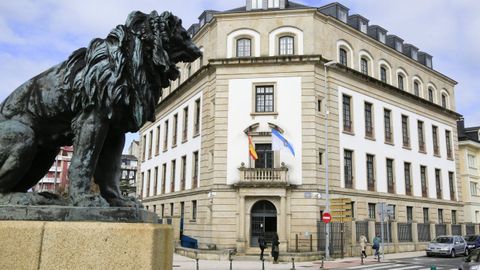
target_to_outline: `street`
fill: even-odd
[[[386,269],[391,270],[429,270],[433,266],[435,266],[437,270],[443,269],[448,270],[458,269],[461,264],[464,260],[463,256],[455,258],[436,257],[432,257],[420,256],[422,257],[406,258],[391,260],[387,262],[378,264],[379,263],[373,263],[366,265],[361,265],[343,268],[339,269],[344,269],[361,270],[365,269],[372,270],[382,270]]]

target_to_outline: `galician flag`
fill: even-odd
[[[249,153],[252,158],[252,159],[256,160],[258,159],[258,155],[257,154],[250,135],[248,135],[249,145]]]
[[[279,131],[273,128],[271,133],[272,135],[272,150],[277,151],[288,149],[293,156],[295,156],[295,152],[292,146],[287,140],[286,138],[281,135]]]

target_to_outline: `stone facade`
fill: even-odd
[[[177,239],[181,233],[197,239],[199,248],[234,249],[241,253],[257,252],[256,241],[258,231],[278,232],[281,252],[322,251],[321,239],[323,232],[319,226],[321,212],[325,210],[325,179],[328,153],[328,173],[331,198],[351,198],[354,221],[369,221],[372,235],[379,217],[375,210],[369,213],[369,204],[383,202],[395,206],[391,222],[402,223],[453,223],[463,223],[462,192],[458,179],[458,147],[454,93],[455,81],[414,59],[314,7],[303,6],[287,1],[282,8],[269,9],[267,1],[260,10],[251,7],[252,1],[247,1],[247,7],[201,16],[199,25],[191,26],[194,41],[204,52],[203,58],[181,67],[182,77],[165,90],[157,109],[157,121],[141,128],[141,162],[138,177],[141,182],[143,203],[175,227]],[[374,113],[376,138],[364,138],[364,106],[350,108],[354,128],[346,133],[344,129],[345,108],[341,97],[347,92],[356,94],[352,102],[370,101],[376,108],[387,107],[393,111],[393,143],[384,143],[383,111]],[[376,184],[374,190],[368,190],[365,173],[364,146],[375,140]],[[286,151],[261,150],[271,144],[271,127],[279,130],[295,149],[295,157]],[[353,170],[356,175],[352,186],[346,186],[344,151],[348,140],[354,140]],[[395,153],[395,192],[387,192],[385,157],[390,152]],[[411,141],[407,148],[402,146],[402,114],[409,115],[408,133]],[[248,156],[248,134],[262,156],[263,166]],[[350,223],[350,233],[344,249],[350,253],[356,248],[355,223]],[[423,197],[420,176],[420,165],[428,167],[428,193]],[[425,150],[419,151],[417,124],[421,119],[425,124]],[[404,162],[411,164],[411,194],[405,193]],[[433,126],[438,127],[439,154],[434,154],[432,133]],[[264,89],[272,89],[271,104],[259,97]],[[418,241],[398,245],[398,249],[413,250]],[[434,162],[447,165],[439,173],[437,183]],[[172,143],[183,136],[182,128],[186,128],[186,141]],[[441,196],[437,195],[436,183],[444,190]],[[338,62],[327,68],[323,65],[331,60]],[[162,149],[157,158],[154,154],[156,148]],[[450,141],[444,138],[449,131]],[[193,130],[199,125],[198,134]]]

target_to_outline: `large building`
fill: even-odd
[[[45,191],[62,194],[67,192],[69,180],[68,179],[68,169],[70,165],[70,161],[73,153],[73,146],[65,146],[60,148],[59,152],[56,157],[51,167],[47,173],[32,189],[32,190],[40,192]]]
[[[462,191],[464,195],[464,200],[465,204],[464,209],[466,222],[476,223],[480,223],[480,174],[478,161],[480,160],[480,127],[469,127],[465,128],[464,121],[462,118],[458,123],[459,149],[460,173],[462,187]]]
[[[357,14],[349,15],[349,8],[336,3],[320,7],[310,7],[283,0],[246,0],[246,6],[222,12],[207,10],[200,15],[199,22],[188,28],[194,41],[204,52],[203,57],[190,64],[181,65],[181,77],[165,90],[157,108],[156,122],[145,125],[141,130],[140,176],[142,201],[147,207],[172,223],[178,232],[197,239],[200,248],[235,249],[240,253],[256,252],[258,236],[264,234],[269,240],[275,232],[279,235],[281,253],[310,250],[310,240],[314,251],[323,250],[324,232],[321,215],[326,209],[325,188],[328,176],[330,198],[345,198],[347,213],[352,209],[353,221],[347,223],[348,234],[345,251],[352,253],[361,232],[371,238],[380,229],[376,203],[389,204],[392,250],[414,250],[436,235],[444,233],[460,233],[468,229],[462,223],[464,218],[457,172],[458,145],[456,122],[460,115],[455,112],[455,81],[433,68],[432,56],[377,25],[370,25],[369,20]],[[272,131],[277,131],[289,142],[294,152],[272,149]],[[249,153],[249,137],[259,158],[255,161]]]

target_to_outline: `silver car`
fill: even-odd
[[[426,256],[439,255],[443,255],[453,257],[460,254],[467,255],[468,253],[466,242],[463,237],[458,235],[450,236],[445,235],[443,236],[439,236],[430,242],[426,249]]]

